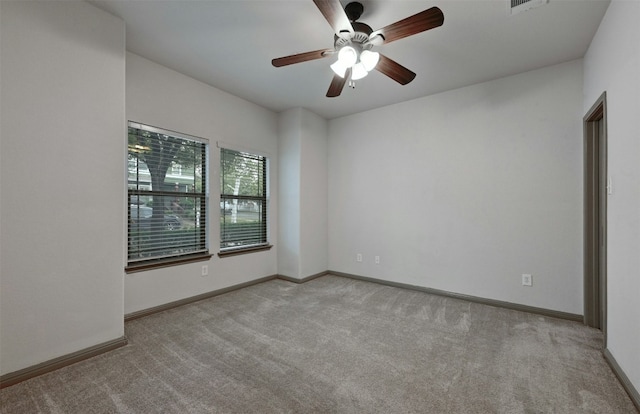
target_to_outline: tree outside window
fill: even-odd
[[[156,261],[167,261],[173,258],[197,254],[208,254],[206,226],[207,198],[207,143],[201,139],[157,128],[130,122],[128,132],[128,266]]]
[[[221,251],[236,249],[250,248],[267,244],[267,160],[264,156],[227,149],[221,149],[221,184],[220,209]]]

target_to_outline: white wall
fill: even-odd
[[[608,196],[607,227],[608,234],[607,283],[607,347],[633,383],[636,390],[640,390],[640,309],[638,302],[640,291],[640,131],[638,124],[640,117],[640,43],[640,1],[612,1],[584,59],[584,98],[583,113],[587,112],[603,91],[607,91],[608,173],[613,185],[613,193]]]
[[[582,315],[582,61],[578,60],[334,120],[329,125],[329,265],[331,270]],[[520,280],[523,273],[533,274],[533,287],[523,287]],[[356,262],[356,253],[363,253],[363,263]],[[380,256],[380,264],[374,264],[374,255]]]
[[[280,219],[278,269],[279,274],[299,279],[318,274],[327,270],[328,260],[327,227],[328,223],[327,206],[328,193],[327,174],[327,120],[305,109],[295,108],[279,114],[279,151],[280,169],[279,173],[280,195]]]
[[[123,336],[123,266],[125,155],[125,27],[122,21],[83,2],[1,1],[1,17],[1,167],[1,216],[0,371],[5,374]]]
[[[328,142],[327,138],[328,128],[328,122],[323,118],[307,110],[303,110],[301,121],[302,140],[300,157],[301,163],[300,173],[301,179],[300,213],[301,219],[301,231],[300,242],[302,258],[301,267],[301,277],[314,275],[326,271],[328,267],[328,181],[327,160]]]
[[[294,108],[283,112],[279,116],[279,139],[278,144],[279,174],[278,178],[279,184],[279,220],[278,273],[284,276],[300,278],[300,257],[301,253],[300,236],[300,217],[301,213],[300,186],[300,170],[301,132],[300,128],[301,108]]]
[[[234,147],[252,150],[269,155],[269,184],[270,188],[269,241],[276,246],[272,250],[220,259],[217,255],[207,261],[125,275],[125,314],[249,281],[277,273],[278,186],[277,182],[278,156],[277,114],[164,67],[134,54],[127,53],[126,72],[126,115],[129,120],[205,138],[210,141],[210,218],[210,251],[217,254],[220,245],[218,213],[219,197],[219,150],[215,144],[220,141]],[[201,277],[202,264],[208,264],[209,276]]]

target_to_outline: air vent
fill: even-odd
[[[549,0],[508,0],[509,8],[511,16],[512,15],[538,7],[547,4]]]

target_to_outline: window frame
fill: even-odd
[[[260,201],[262,206],[261,217],[261,225],[264,237],[259,243],[228,247],[221,247],[225,241],[222,236],[224,227],[221,220],[218,220],[220,227],[220,239],[218,256],[222,258],[227,257],[263,251],[271,249],[274,246],[269,242],[270,228],[269,184],[270,156],[262,152],[251,149],[243,148],[218,142],[219,168],[220,168],[219,181],[222,183],[224,179],[223,155],[224,151],[234,152],[259,158],[263,165],[262,176],[262,196],[242,195],[236,195],[225,193],[221,184],[220,193],[220,203],[233,199],[251,201]],[[219,213],[219,218],[222,218],[225,210],[223,207]]]
[[[127,238],[127,248],[125,273],[131,273],[201,261],[209,260],[212,256],[209,243],[209,218],[210,214],[209,189],[210,178],[209,174],[210,147],[209,140],[198,137],[132,121],[127,122],[127,143],[129,139],[129,129],[133,128],[155,134],[160,134],[183,140],[201,144],[200,148],[203,152],[203,157],[198,164],[194,166],[194,179],[193,192],[179,191],[169,191],[162,189],[156,191],[144,188],[146,183],[140,181],[138,166],[136,169],[135,188],[131,190],[129,178],[127,178],[126,187],[127,191],[126,202],[127,226],[126,230]],[[131,215],[132,198],[141,196],[176,197],[183,197],[194,200],[194,207],[197,201],[199,210],[194,212],[195,221],[193,231],[196,241],[193,245],[185,244],[184,247],[196,247],[197,251],[158,255],[147,258],[131,260],[131,242],[132,238]],[[196,191],[196,168],[200,168],[201,191]],[[174,162],[172,160],[167,169],[163,182],[166,184],[167,176],[171,174]],[[128,144],[127,157],[127,177],[129,177],[129,157],[131,152]],[[141,160],[136,157],[136,167]]]

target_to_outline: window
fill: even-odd
[[[206,140],[131,122],[129,122],[128,137],[128,272],[175,263],[208,258],[207,215],[208,198],[207,183],[207,165],[208,145]],[[180,171],[179,175],[175,174],[176,170]]]
[[[174,175],[178,175],[178,176],[182,175],[182,165],[178,163],[174,162],[172,162],[172,174]]]
[[[263,156],[221,148],[221,175],[220,217],[221,255],[259,249],[268,248],[267,235],[267,159]]]

